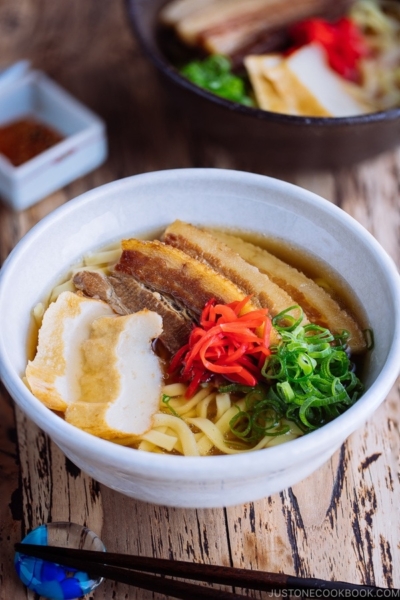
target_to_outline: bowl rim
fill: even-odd
[[[347,117],[321,117],[289,115],[260,109],[256,107],[250,107],[224,99],[196,85],[186,78],[165,58],[161,52],[154,52],[142,32],[137,15],[137,0],[124,0],[132,28],[137,37],[144,52],[154,65],[167,77],[179,86],[192,93],[222,108],[234,113],[238,113],[244,117],[301,127],[312,125],[325,128],[338,127],[344,128],[354,125],[362,125],[366,126],[384,121],[395,121],[400,119],[400,107]]]
[[[367,243],[386,275],[389,288],[394,301],[395,315],[393,326],[393,341],[383,368],[367,392],[348,411],[320,429],[282,445],[258,451],[257,456],[268,458],[270,463],[279,465],[280,469],[295,464],[296,460],[307,458],[333,441],[338,446],[365,421],[387,396],[400,370],[400,277],[393,261],[373,236],[356,220],[337,206],[309,191],[287,182],[262,175],[245,172],[221,169],[175,169],[136,175],[109,183],[84,193],[53,211],[33,227],[20,241],[6,260],[0,272],[0,306],[4,300],[4,296],[13,267],[19,255],[37,241],[47,230],[66,216],[79,210],[81,206],[96,202],[102,197],[114,196],[126,188],[132,190],[137,185],[179,181],[186,178],[192,181],[223,181],[254,184],[269,190],[280,189],[310,205],[322,207],[333,218],[345,222],[357,236]],[[107,465],[139,471],[144,474],[181,479],[206,471],[208,479],[216,479],[225,476],[230,467],[234,473],[260,473],[259,461],[253,461],[254,453],[250,451],[241,454],[199,457],[187,457],[139,452],[96,437],[66,422],[36,399],[24,384],[20,375],[9,361],[0,328],[0,375],[6,387],[17,403],[28,416],[51,437],[55,434],[56,442],[70,447],[72,437],[75,446],[84,449],[86,457],[98,461],[100,457],[107,457]]]

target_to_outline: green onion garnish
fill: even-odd
[[[196,60],[189,63],[181,69],[181,73],[188,79],[195,84],[219,96],[237,103],[243,104],[249,106],[255,106],[254,102],[247,93],[246,84],[245,80],[231,72],[231,62],[227,57],[220,55],[212,55],[203,60]]]
[[[224,386],[220,391],[233,392],[245,392],[245,410],[239,410],[230,423],[231,432],[238,438],[247,443],[257,442],[267,435],[273,436],[285,434],[290,430],[288,422],[293,422],[305,433],[321,427],[344,412],[357,401],[363,391],[363,385],[354,372],[354,367],[348,355],[347,344],[349,335],[346,330],[335,336],[327,329],[313,324],[301,325],[303,318],[303,310],[298,306],[293,306],[278,314],[272,321],[281,338],[280,343],[271,348],[272,354],[266,359],[262,372],[265,382],[253,388],[235,384]]]
[[[162,401],[173,415],[179,418],[183,418],[174,410],[174,408],[169,405],[171,404],[169,404],[172,399],[173,398],[165,394],[163,394],[162,397]]]
[[[363,331],[364,337],[366,341],[367,346],[367,350],[372,350],[374,347],[374,335],[373,330],[368,328]]]

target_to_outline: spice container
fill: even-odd
[[[107,155],[107,146],[104,122],[41,72],[29,69],[29,63],[21,61],[0,75],[0,137],[3,133],[3,155],[0,148],[0,197],[16,210],[25,209],[44,197],[97,167],[104,161]],[[36,152],[40,153],[30,158]]]

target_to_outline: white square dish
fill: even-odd
[[[63,136],[63,140],[18,167],[13,166],[7,158],[0,154],[0,197],[16,210],[23,210],[60,188],[97,167],[104,161],[107,155],[107,145],[104,122],[40,71],[20,68],[15,77],[4,77],[0,82],[0,126],[27,116],[34,118],[38,121],[53,128]]]

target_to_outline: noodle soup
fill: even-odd
[[[130,240],[85,257],[83,263],[74,267],[68,277],[52,290],[48,301],[35,307],[33,313],[37,331],[43,331],[43,318],[49,307],[64,302],[58,314],[60,318],[72,319],[72,313],[64,313],[75,296],[84,309],[97,311],[75,352],[85,357],[72,376],[78,390],[72,399],[58,398],[62,385],[55,383],[53,398],[48,397],[49,374],[32,367],[37,359],[31,355],[27,371],[28,384],[40,400],[78,427],[121,445],[149,452],[193,456],[240,453],[272,447],[297,438],[324,425],[344,412],[358,400],[364,389],[358,375],[367,350],[360,312],[340,278],[317,260],[275,241],[247,235],[199,228],[177,220],[169,226],[158,241]],[[158,358],[159,370],[149,372],[149,377],[159,378],[147,422],[132,433],[122,419],[117,423],[105,414],[120,402],[124,416],[131,410],[118,391],[114,393],[110,381],[126,382],[129,378],[122,367],[109,368],[118,352],[119,342],[110,350],[116,324],[135,315],[149,312],[162,314],[163,332],[156,338],[149,336],[149,351]],[[100,379],[101,388],[110,388],[109,394],[82,397],[82,381],[96,387]],[[53,355],[60,351],[42,333],[38,354]],[[94,321],[106,327],[106,333],[93,332]],[[43,382],[38,382],[38,372],[48,386],[45,394]],[[166,257],[173,266],[164,271]],[[64,364],[69,360],[65,351],[60,362]],[[90,372],[94,363],[99,366],[96,373]],[[143,412],[140,402],[133,411]],[[211,344],[198,345],[208,337]]]
[[[7,261],[0,273],[0,377],[22,410],[61,450],[82,471],[103,484],[136,499],[166,506],[203,508],[228,506],[256,500],[281,491],[305,478],[327,461],[351,433],[363,426],[387,395],[397,376],[400,357],[400,291],[399,276],[391,260],[369,233],[341,210],[310,192],[282,181],[242,172],[198,169],[144,174],[98,188],[58,209],[36,226],[34,231],[23,239]],[[171,453],[155,453],[139,451],[108,441],[70,424],[36,398],[22,381],[27,361],[27,337],[32,308],[46,297],[54,284],[87,254],[114,241],[134,235],[142,238],[153,232],[161,233],[178,215],[184,221],[210,227],[224,226],[227,231],[241,230],[282,240],[301,253],[306,251],[319,258],[341,276],[362,308],[361,313],[368,316],[368,326],[375,331],[376,342],[367,368],[363,374],[364,394],[345,413],[321,428],[290,442],[254,452],[242,452],[236,455],[184,457]],[[124,322],[125,317],[116,315],[115,320]],[[157,327],[159,320],[150,316]],[[382,319],[382,306],[386,317]]]
[[[308,3],[262,1],[229,4],[221,0],[212,0],[202,5],[197,5],[189,0],[170,0],[160,11],[159,45],[164,53],[186,78],[196,85],[232,102],[272,112],[300,116],[327,117],[347,117],[391,109],[400,106],[400,82],[399,77],[400,55],[400,4],[395,0],[358,0],[352,3],[346,1],[312,0]]]

